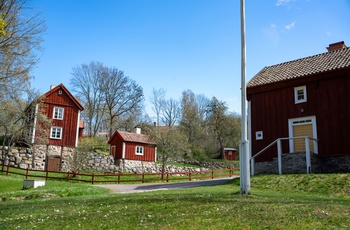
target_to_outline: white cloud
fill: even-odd
[[[293,22],[287,25],[285,25],[285,29],[290,30],[294,28],[295,26],[295,22]]]
[[[328,31],[325,33],[329,36],[333,35],[332,34],[332,33]]]
[[[276,25],[275,24],[271,24],[270,27],[272,28],[276,28]]]
[[[287,5],[291,2],[296,1],[294,0],[277,0],[276,5],[277,6],[282,6]]]

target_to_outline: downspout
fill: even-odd
[[[123,167],[123,171],[125,171],[125,142],[123,142],[122,149],[122,157]]]
[[[34,118],[33,126],[32,137],[31,143],[32,145],[32,168],[35,168],[35,152],[36,154],[35,142],[36,128],[37,122],[38,110],[39,104],[36,104]]]
[[[80,110],[78,110],[78,114],[77,125],[76,134],[76,138],[75,147],[79,146],[78,145],[79,139],[79,134],[80,120]]]

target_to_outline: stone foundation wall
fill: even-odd
[[[326,157],[320,157],[316,154],[311,154],[311,173],[350,173],[350,156]],[[306,173],[306,158],[305,153],[291,153],[287,154],[282,154],[282,174],[289,174]],[[277,158],[274,158],[273,161],[265,162],[256,162],[254,167],[255,167],[254,175],[261,174],[278,174],[278,162]]]
[[[318,158],[319,162],[319,173],[349,173],[350,171],[350,156],[341,156],[337,157],[320,157]]]

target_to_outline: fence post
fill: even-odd
[[[189,181],[193,180],[192,179],[192,178],[191,175],[192,177],[192,172],[190,170],[189,173]]]
[[[94,174],[92,174],[92,184],[94,184]]]
[[[144,171],[142,174],[142,183],[144,183]]]
[[[46,170],[46,175],[45,179],[48,180],[48,170]]]
[[[282,152],[281,139],[278,139],[277,142],[278,158],[278,170],[280,176],[282,173]]]
[[[307,174],[311,173],[311,166],[310,151],[309,141],[309,137],[305,137],[305,141],[306,155],[306,173],[309,173]]]
[[[69,182],[70,178],[70,172],[68,170],[67,175],[67,182]]]
[[[29,171],[27,167],[26,172],[26,179],[28,179],[28,171]]]
[[[120,184],[120,173],[118,173],[118,179],[117,183]]]
[[[169,182],[169,172],[167,172],[166,181]]]
[[[234,169],[230,168],[229,175],[230,178],[233,174],[233,170]]]
[[[8,164],[7,167],[6,171],[6,175],[10,174],[9,173],[10,164]]]
[[[214,179],[214,170],[212,168],[212,179]]]

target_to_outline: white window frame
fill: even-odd
[[[256,140],[262,140],[263,138],[263,131],[256,131]]]
[[[304,85],[305,86],[294,87],[294,94],[295,104],[302,103],[307,101],[307,95],[306,86]],[[299,99],[299,95],[298,92],[300,91],[304,92],[303,93],[304,98],[303,99]]]
[[[58,107],[54,107],[53,112],[53,119],[59,120],[63,120],[64,114],[64,108]],[[56,115],[57,114],[57,118]],[[56,112],[57,110],[57,113]]]
[[[144,147],[142,146],[136,146],[135,150],[135,154],[138,155],[143,156],[144,154]]]
[[[62,139],[63,128],[61,127],[53,126],[52,128],[51,126],[50,134],[50,138],[53,139]],[[61,132],[56,132],[59,130]],[[56,134],[59,133],[59,135]]]

